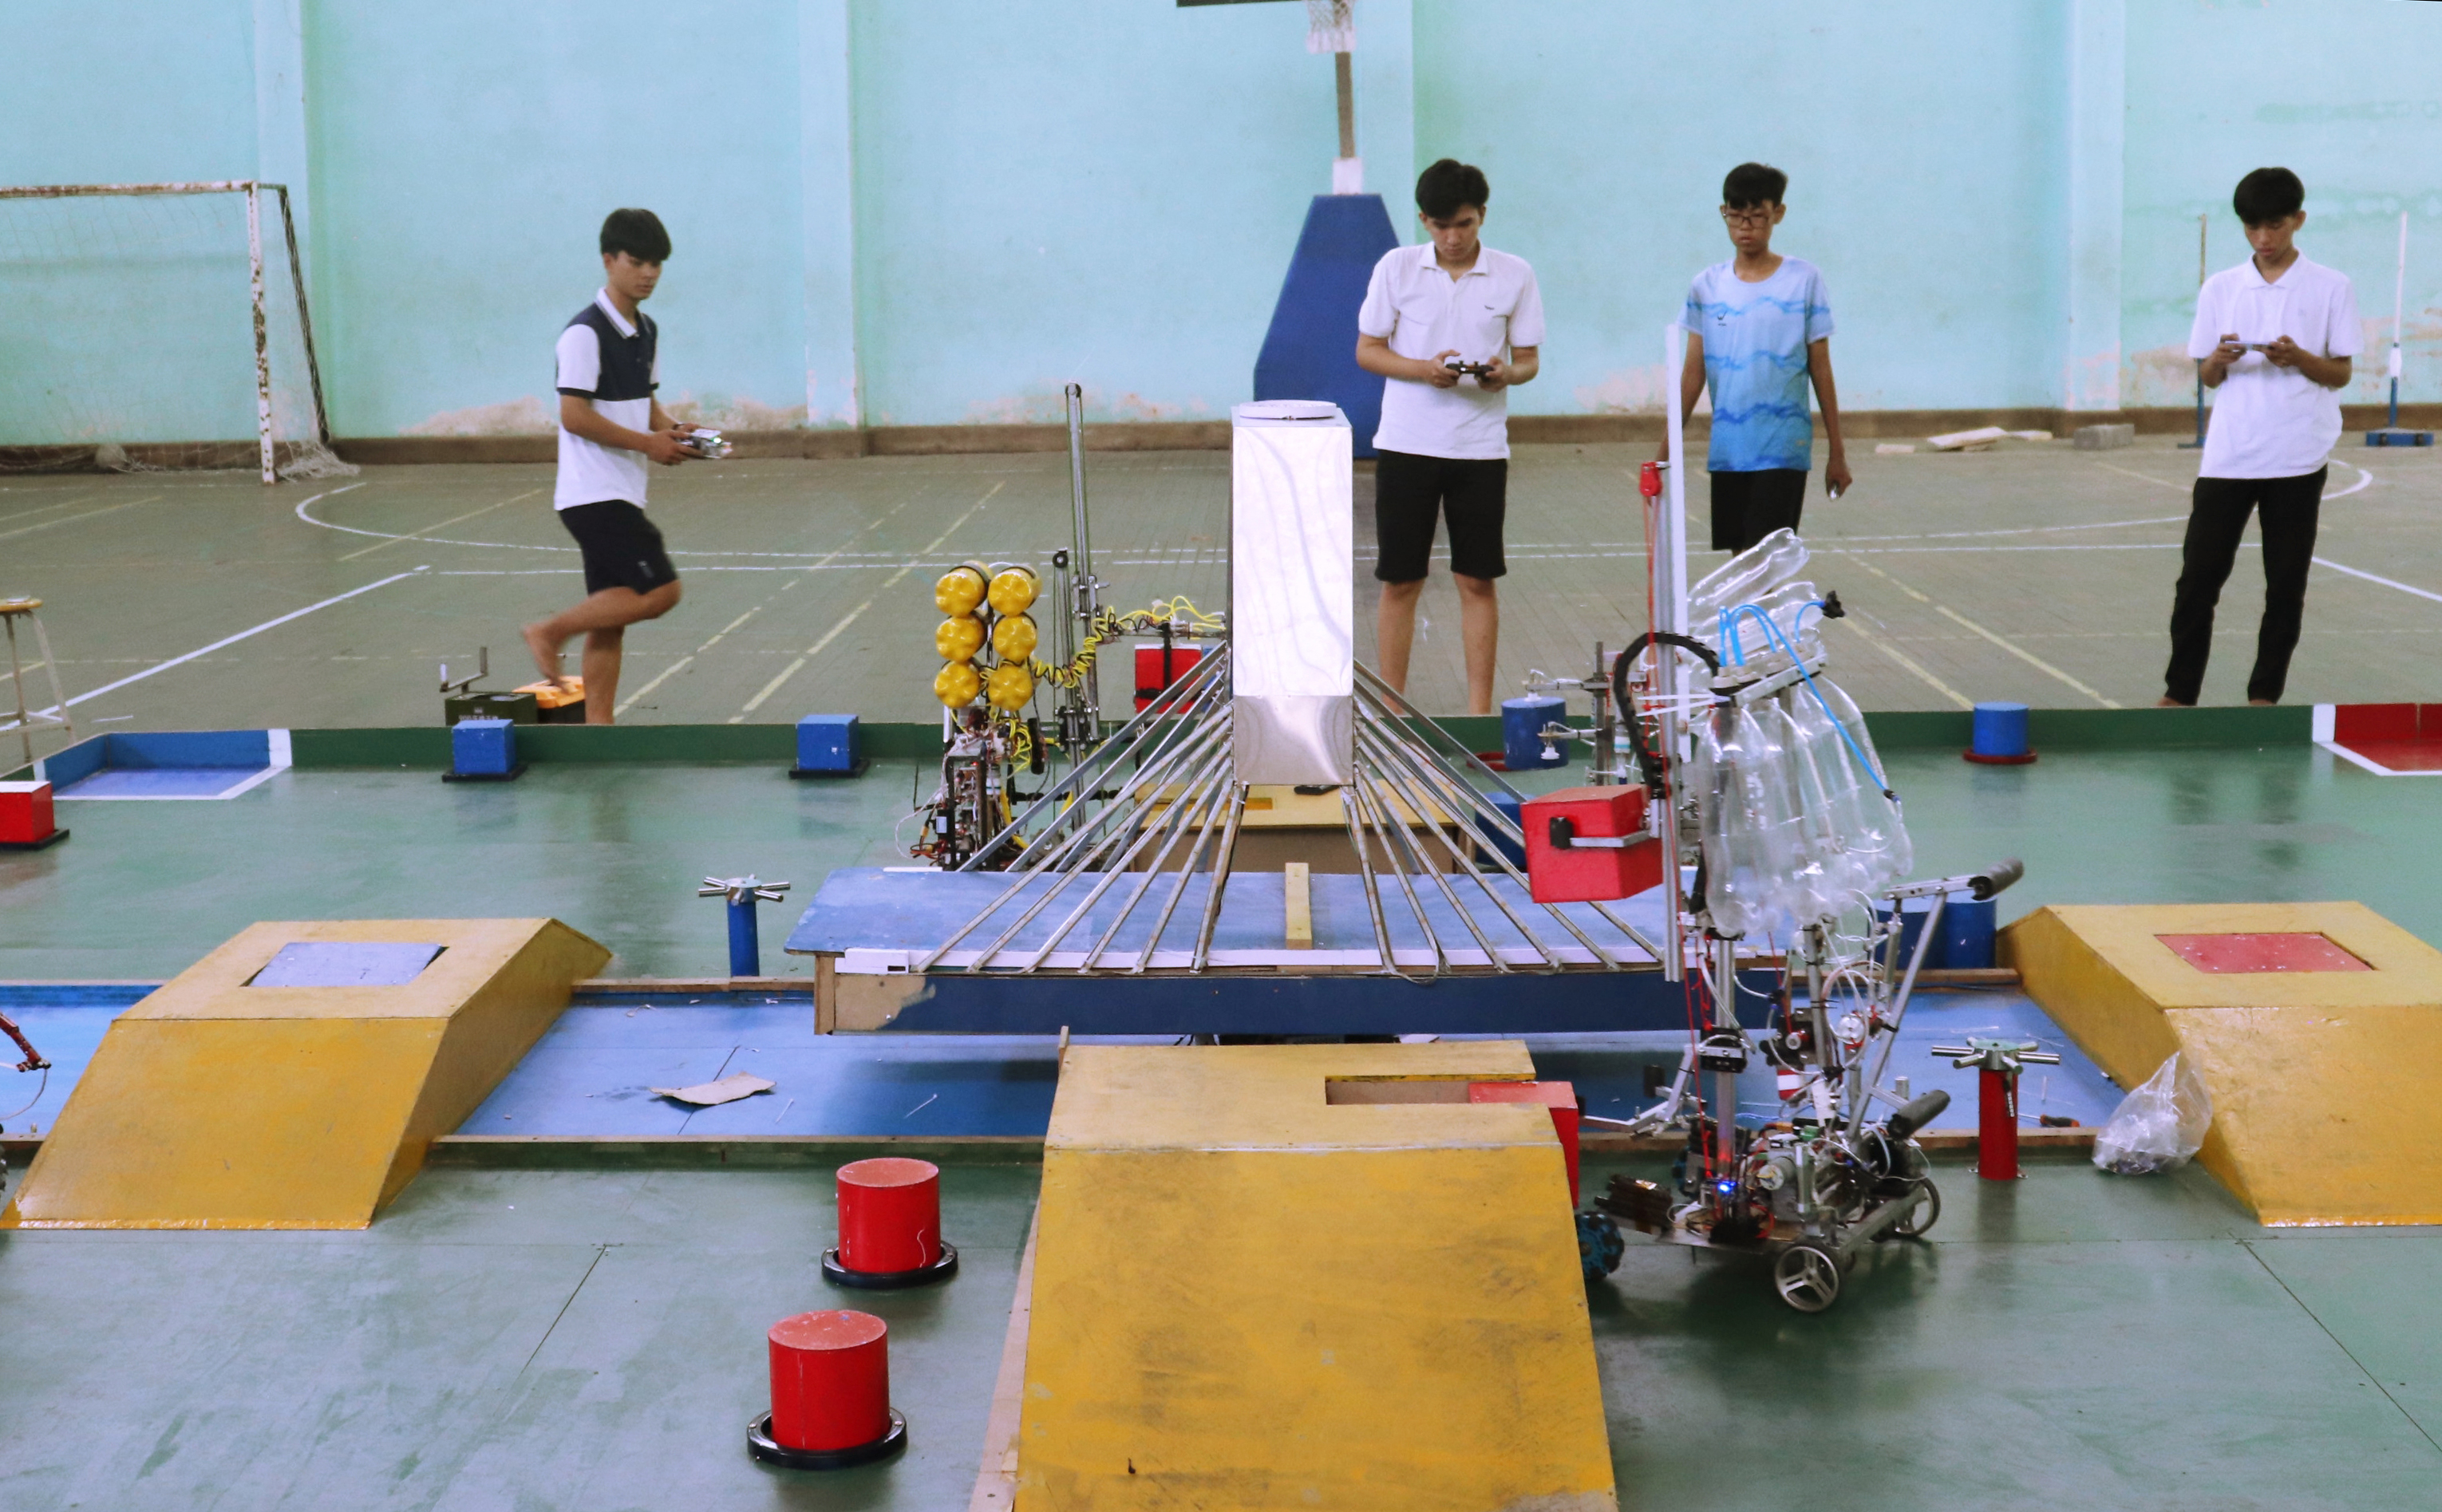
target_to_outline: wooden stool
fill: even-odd
[[[5,627],[11,666],[11,683],[15,696],[16,728],[20,734],[26,765],[31,766],[34,758],[30,734],[31,723],[41,721],[60,724],[72,739],[74,731],[53,657],[38,612],[43,601],[32,597],[0,598],[0,627]],[[16,626],[21,617],[30,624],[42,660],[38,665],[47,670],[55,701],[51,712],[28,713],[24,691],[24,670],[19,661]]]

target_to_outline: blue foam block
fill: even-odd
[[[496,719],[463,720],[451,729],[453,771],[462,775],[506,775],[516,765],[514,725],[511,720]]]
[[[1352,427],[1355,457],[1373,458],[1385,380],[1357,366],[1358,316],[1375,263],[1399,244],[1380,195],[1316,195],[1311,204],[1255,367],[1252,398],[1328,400],[1339,405]]]
[[[801,771],[847,773],[853,770],[857,756],[858,716],[850,714],[815,714],[801,718],[796,723],[796,765]]]
[[[1486,841],[1522,870],[1526,866],[1526,859],[1522,845],[1509,840],[1499,832],[1488,816],[1478,814],[1476,823]],[[1505,792],[1495,791],[1485,794],[1491,805],[1514,824],[1522,825],[1521,799]]]

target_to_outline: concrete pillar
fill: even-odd
[[[2116,411],[2122,405],[2122,281],[2126,123],[2126,0],[2069,0],[2068,46],[2068,206],[2067,352],[2062,402],[2069,410]]]
[[[799,0],[800,168],[807,425],[818,428],[857,427],[862,417],[855,264],[853,105],[850,25],[847,0]]]

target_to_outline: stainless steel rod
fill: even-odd
[[[1128,969],[1131,975],[1141,974],[1146,970],[1169,923],[1202,861],[1207,846],[1217,834],[1215,821],[1220,818],[1222,805],[1237,792],[1233,753],[1230,765],[1221,789],[1215,793],[1212,805],[1201,821],[1196,840],[1182,866],[1179,875],[1135,961]]]
[[[1454,749],[1462,753],[1470,764],[1489,777],[1503,791],[1522,799],[1526,795],[1507,782],[1504,776],[1488,766],[1462,741],[1432,719],[1411,707],[1409,716],[1439,736]],[[1359,681],[1373,684],[1374,696],[1384,702],[1386,713],[1390,708],[1388,701],[1396,700],[1403,704],[1408,701],[1370,668],[1360,662],[1352,665]]]
[[[1127,829],[1117,829],[1084,851],[1082,862],[1071,867],[1045,868],[1057,878],[1010,926],[965,969],[969,973],[979,972],[1075,878],[1090,871],[1096,862],[1130,832]],[[1121,811],[1122,805],[1115,800],[1060,848],[1064,855],[1076,848],[1109,817]],[[1224,720],[1176,755],[1198,750],[1216,739],[1215,731],[1226,735],[1227,724]],[[939,955],[938,951],[921,969],[927,969]],[[1153,772],[1149,767],[1138,776],[1141,777]],[[1023,879],[1011,891],[1026,884]]]
[[[1437,823],[1429,822],[1435,810],[1448,811],[1449,805],[1432,803],[1429,784],[1422,797],[1398,779],[1396,773],[1385,765],[1382,769],[1403,799],[1412,806],[1419,820],[1426,822],[1460,866],[1553,971],[1562,970],[1566,964],[1552,946],[1546,944],[1504,901],[1466,852],[1462,852]],[[1581,939],[1599,960],[1615,968],[1618,964],[1563,917],[1559,920]],[[1388,744],[1376,735],[1366,742],[1374,748],[1374,757],[1379,765]]]
[[[1174,833],[1183,817],[1182,810],[1191,792],[1199,792],[1204,782],[1217,775],[1226,764],[1229,753],[1225,747],[1210,756],[1183,784],[1181,792],[1159,821],[1138,826],[1135,838],[1077,906],[1058,924],[1020,972],[1033,973],[1111,888],[1125,876],[1131,864],[1157,836]],[[1115,833],[1110,844],[1115,844],[1128,833],[1125,829]],[[1150,872],[1138,889],[1139,897],[1150,883]]]
[[[1085,817],[1060,846],[1047,851],[1037,846],[1030,863],[1022,861],[1018,869],[1031,871],[1048,868],[1060,864],[1086,836],[1130,810],[1151,784],[1164,778],[1179,761],[1182,754],[1210,742],[1215,731],[1229,728],[1227,717],[1199,710],[1198,717],[1184,721],[1162,737],[1154,749],[1105,803]]]
[[[1145,865],[1143,879],[1075,970],[1081,975],[1089,973],[1164,870],[1179,840],[1192,831],[1197,836],[1185,864],[1191,864],[1202,847],[1203,837],[1210,830],[1210,820],[1226,790],[1232,768],[1231,752],[1223,751],[1215,767],[1198,778],[1192,805],[1185,793],[1172,804],[1160,850]]]
[[[1371,922],[1376,938],[1380,966],[1385,973],[1405,976],[1397,968],[1394,947],[1380,902],[1376,876],[1358,816],[1356,800],[1351,788],[1342,787],[1343,813],[1351,843],[1357,858]]]
[[[1004,843],[1091,774],[1124,755],[1140,733],[1175,712],[1156,704],[1139,713],[1089,756],[1071,763],[1070,773],[1042,793],[1003,830],[994,836],[957,870],[974,871]],[[1191,685],[1214,671],[1229,653],[1226,645],[1204,658],[1180,681]],[[1184,698],[1187,688],[1181,687],[1178,692]]]
[[[1509,969],[1491,941],[1478,926],[1477,922],[1459,902],[1454,891],[1416,844],[1407,824],[1398,822],[1396,810],[1377,792],[1374,783],[1366,777],[1361,761],[1356,773],[1359,799],[1380,828],[1386,820],[1395,826],[1397,841],[1408,850],[1410,861],[1419,873],[1429,874],[1462,923],[1485,952],[1490,964],[1504,972]],[[1449,956],[1428,916],[1420,897],[1403,875],[1401,881],[1419,924],[1434,954],[1434,975],[1446,975],[1449,968]]]
[[[1212,940],[1218,919],[1223,895],[1234,858],[1234,849],[1249,787],[1242,782],[1233,782],[1232,802],[1215,863],[1191,964],[1191,971],[1202,972],[1210,959]]]

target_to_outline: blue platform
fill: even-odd
[[[813,1033],[811,999],[800,992],[580,996],[458,1132],[618,1139],[684,1135],[959,1138],[1044,1134],[1056,1084],[1056,1038],[1030,1036]],[[2116,1106],[2122,1092],[2023,994],[2000,989],[1920,992],[1890,1064],[1918,1092],[1941,1086],[1955,1100],[1936,1128],[1974,1127],[1977,1075],[1930,1056],[1930,1046],[1969,1036],[2031,1038],[2064,1055],[2062,1066],[2029,1068],[2021,1086],[2022,1123],[2052,1112],[2095,1126]],[[49,1129],[113,1018],[151,989],[142,986],[0,987],[0,1003],[55,1066],[39,1103],[5,1122],[11,1136]],[[1684,1031],[1524,1035],[1540,1077],[1572,1082],[1593,1114],[1621,1119],[1644,1107],[1648,1067],[1667,1074],[1685,1046]],[[743,1072],[775,1081],[774,1091],[712,1108],[695,1108],[653,1095],[651,1086],[683,1086]],[[1759,1057],[1740,1084],[1741,1111],[1758,1118],[1779,1108],[1771,1073]],[[0,1114],[32,1098],[39,1078],[0,1069]],[[1158,1043],[1147,1037],[1103,1037],[1100,1043]]]
[[[289,731],[283,730],[186,732],[138,732],[95,736],[35,762],[36,778],[52,783],[55,797],[62,800],[228,799],[252,789],[290,765]]]
[[[1316,196],[1312,201],[1255,367],[1252,397],[1258,401],[1281,399],[1328,400],[1339,406],[1352,427],[1355,457],[1373,458],[1385,379],[1356,365],[1357,319],[1375,263],[1400,244],[1380,196],[1370,194]]]
[[[1448,879],[1493,944],[1517,969],[1432,977],[1428,942],[1404,894],[1386,880],[1380,894],[1385,923],[1409,981],[1375,969],[1376,942],[1360,876],[1322,873],[1311,877],[1312,952],[1286,951],[1284,877],[1257,871],[1230,877],[1213,936],[1213,971],[1190,976],[1179,970],[1194,946],[1211,880],[1194,875],[1162,935],[1154,975],[1076,975],[1057,955],[1039,972],[1019,973],[1011,956],[1037,950],[1098,879],[1085,875],[1026,926],[984,973],[935,969],[889,1025],[899,1030],[1018,1034],[1073,1031],[1121,1035],[1240,1034],[1533,1033],[1676,1029],[1688,1021],[1686,987],[1664,980],[1657,970],[1550,972],[1468,875]],[[1007,876],[858,867],[831,871],[788,938],[790,953],[846,956],[850,950],[926,954],[1013,884]],[[1489,883],[1546,944],[1591,964],[1592,955],[1505,876]],[[1105,960],[1133,961],[1175,878],[1164,873],[1109,946]],[[1481,955],[1473,937],[1437,887],[1417,882],[1426,915],[1447,948]],[[1123,907],[1140,873],[1117,883],[1062,944],[1080,956]],[[1587,937],[1624,959],[1641,956],[1631,940],[1585,903],[1561,906]],[[1040,876],[959,947],[980,952],[1053,883]],[[1652,938],[1663,929],[1663,893],[1606,905]],[[1744,977],[1759,993],[1773,977],[1759,971]]]

